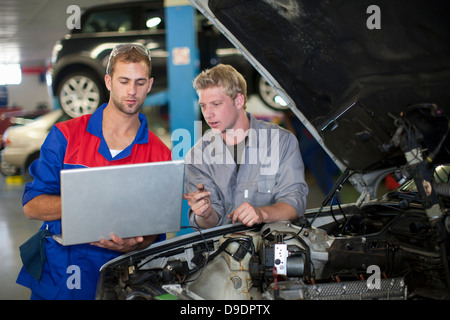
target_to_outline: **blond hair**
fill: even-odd
[[[196,91],[213,87],[222,87],[225,93],[229,97],[234,100],[240,92],[244,97],[244,106],[247,101],[247,84],[243,76],[233,67],[229,65],[219,64],[210,69],[207,69],[203,71],[194,79],[193,86]]]

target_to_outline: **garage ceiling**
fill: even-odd
[[[69,31],[66,25],[66,21],[70,17],[71,13],[67,13],[68,6],[73,5],[77,5],[81,8],[102,4],[118,2],[127,2],[122,0],[0,0],[0,63],[19,63],[24,67],[44,67],[49,61],[53,45]]]

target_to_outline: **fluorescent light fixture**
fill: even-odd
[[[22,80],[22,73],[20,64],[0,64],[0,85],[16,84],[20,84]]]
[[[148,28],[150,29],[153,28],[157,26],[161,23],[161,18],[157,17],[149,19],[146,22],[147,29]]]

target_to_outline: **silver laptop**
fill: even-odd
[[[181,229],[182,199],[184,176],[184,160],[171,161],[77,169],[61,170],[62,234],[53,238],[64,245],[69,245],[93,242],[103,239],[110,239],[110,234],[115,234],[123,238],[164,233],[177,232]]]

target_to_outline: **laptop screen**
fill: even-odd
[[[115,234],[123,238],[180,231],[182,210],[182,196],[184,188],[184,159],[175,161],[155,162],[139,164],[65,170],[61,170],[62,226],[62,243],[66,245],[99,241],[101,238],[110,239],[110,234]]]

